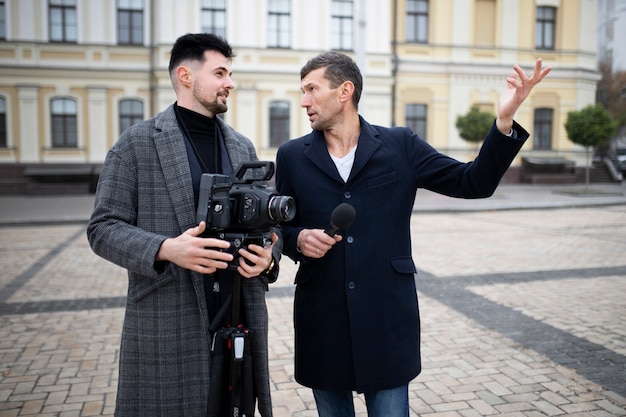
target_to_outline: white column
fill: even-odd
[[[39,125],[41,117],[38,113],[38,99],[39,95],[38,86],[32,85],[17,85],[18,95],[18,110],[20,133],[19,140],[14,144],[18,148],[19,162],[38,162],[42,160],[41,147],[39,141]]]
[[[87,87],[88,95],[88,137],[83,140],[83,144],[87,151],[88,162],[103,162],[107,152],[107,138],[111,133],[108,128],[106,121],[108,113],[106,107],[106,93],[107,91],[105,87],[92,87]]]

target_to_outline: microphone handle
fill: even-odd
[[[324,233],[332,237],[339,231],[339,227],[338,229],[331,221],[327,227],[325,228]]]

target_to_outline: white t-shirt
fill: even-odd
[[[346,183],[350,173],[354,162],[355,154],[357,146],[355,145],[343,158],[336,157],[331,154],[330,155],[335,164],[340,175]]]

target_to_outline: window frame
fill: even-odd
[[[291,103],[286,100],[272,100],[269,104],[269,148],[277,148],[290,139],[290,123]]]
[[[5,40],[7,39],[7,35],[6,30],[7,32],[6,23],[7,25],[6,14],[6,1],[4,0],[0,0],[0,40]]]
[[[426,139],[427,130],[428,112],[428,105],[424,103],[406,103],[405,106],[405,126],[411,128],[414,134],[416,134],[425,141]],[[424,112],[414,111],[418,109],[422,110]]]
[[[75,0],[48,0],[48,34],[50,42],[63,43],[77,43],[78,25]],[[57,29],[57,17],[54,13],[59,13],[60,21]],[[60,35],[55,33],[60,29]]]
[[[533,116],[533,150],[552,150],[552,134],[554,123],[554,109],[545,107],[543,107],[534,109]],[[545,115],[549,115],[549,117],[542,117]],[[544,136],[547,132],[547,138]]]
[[[200,7],[200,23],[202,32],[207,33],[212,33],[226,39],[227,21],[227,4],[226,0],[202,0]],[[222,27],[219,24],[220,17],[223,23]]]
[[[71,97],[55,97],[50,99],[50,117],[51,135],[50,140],[51,148],[56,149],[74,149],[78,148],[78,103],[76,99]],[[55,103],[59,103],[63,108],[61,113],[55,113]],[[69,103],[73,103],[73,112],[65,108]]]
[[[143,0],[117,0],[116,4],[117,6],[116,12],[117,22],[117,39],[118,45],[143,45],[144,41],[144,4]],[[127,26],[122,26],[122,17],[127,17]],[[135,28],[136,24],[141,26],[139,28]],[[137,35],[140,39],[134,39]],[[140,7],[137,5],[141,3]]]
[[[268,0],[267,43],[268,48],[279,48],[286,49],[291,48],[291,4],[289,0]],[[279,8],[283,6],[288,5],[287,10]]]
[[[331,47],[333,50],[344,51],[354,51],[354,0],[332,0],[331,7]],[[350,13],[346,15],[347,4],[350,4]]]
[[[407,43],[416,44],[427,44],[429,41],[428,31],[429,33],[429,19],[430,7],[428,0],[407,0],[406,4],[407,8],[406,13],[406,23],[405,34]],[[420,6],[425,6],[425,10],[420,10]],[[411,5],[415,6],[412,9]],[[423,30],[419,30],[423,27]]]
[[[5,96],[0,96],[0,149],[6,149],[9,147],[7,119],[7,100]]]
[[[537,6],[536,10],[535,35],[535,48],[541,50],[554,50],[556,42],[555,38],[556,28],[557,8],[550,6]],[[551,10],[552,16],[548,17],[545,17],[543,12],[546,12]],[[549,36],[549,40],[545,38]]]
[[[144,112],[144,104],[143,100],[135,98],[126,98],[118,100],[118,113],[119,133],[120,135],[126,130],[135,124],[140,122],[145,119]],[[127,104],[131,106],[128,112],[124,112],[124,106]],[[140,105],[140,111],[136,111],[132,107],[137,104]]]

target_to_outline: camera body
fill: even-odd
[[[274,175],[274,163],[269,161],[246,162],[239,166],[235,173],[234,177],[220,174],[202,174],[199,191],[199,199],[196,218],[197,224],[204,220],[207,225],[203,236],[216,237],[230,242],[231,246],[229,250],[235,257],[229,268],[236,269],[238,262],[237,252],[239,248],[254,244],[264,247],[271,245],[271,228],[281,222],[292,220],[295,215],[295,202],[292,197],[279,195],[274,188],[265,184]],[[253,169],[262,173],[262,178],[244,179],[248,171]]]

